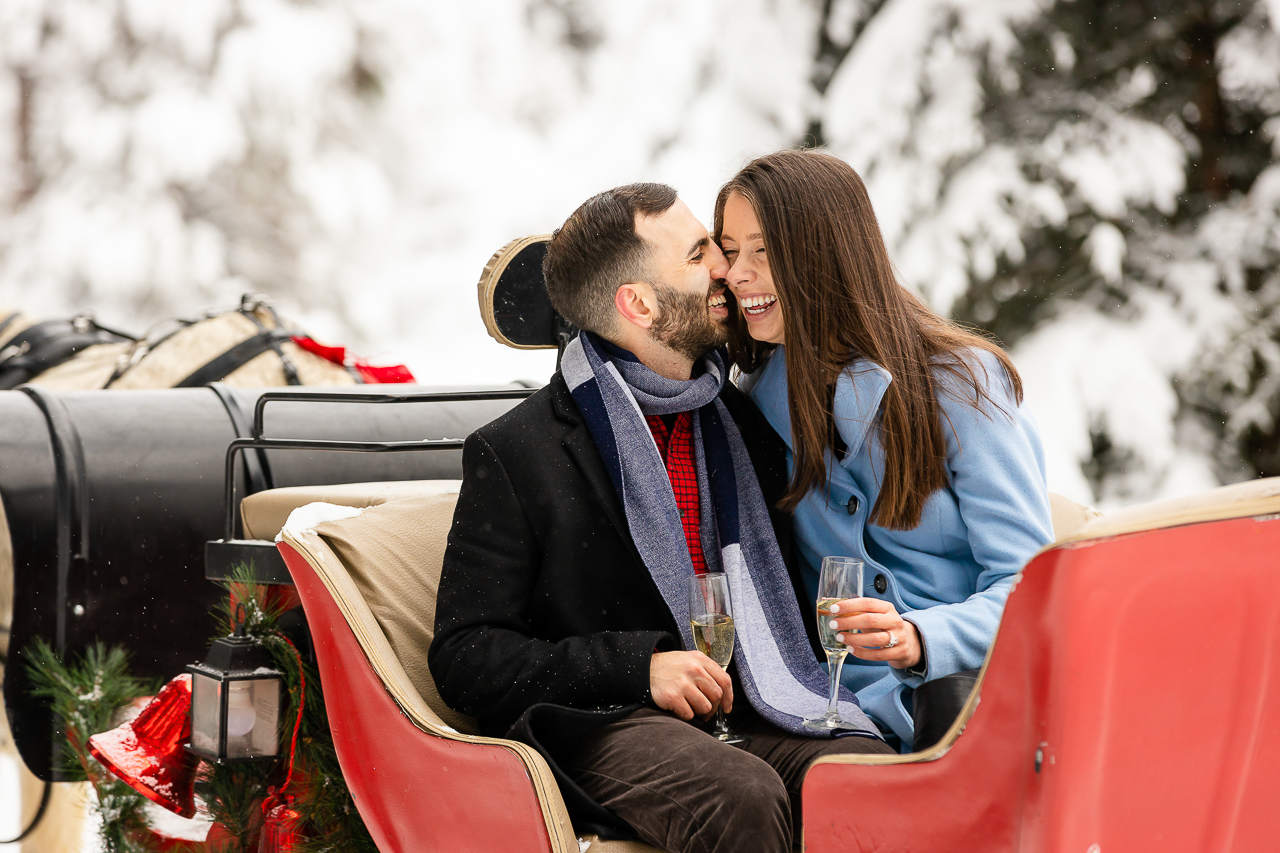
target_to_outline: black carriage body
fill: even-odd
[[[225,521],[224,469],[229,443],[247,435],[259,391],[213,387],[190,389],[52,392],[28,386],[0,393],[0,493],[13,547],[14,609],[4,687],[5,706],[19,751],[28,768],[42,779],[60,779],[58,752],[62,737],[45,702],[32,699],[22,651],[38,636],[63,653],[73,654],[96,640],[128,647],[137,676],[166,679],[204,657],[213,628],[208,613],[224,593],[204,579],[204,543],[222,536]],[[387,407],[288,402],[274,403],[267,414],[265,435],[388,442],[463,437],[517,403],[511,399]],[[264,487],[413,479],[451,479],[461,477],[460,451],[396,454],[338,453],[278,449],[248,452],[236,469],[235,499]],[[333,394],[368,393],[370,387],[332,390]],[[421,389],[394,385],[396,393]]]

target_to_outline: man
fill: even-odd
[[[725,381],[725,365],[714,348],[726,340],[725,259],[706,231],[669,186],[639,183],[603,193],[585,202],[552,237],[543,270],[556,309],[582,329],[547,387],[468,438],[464,452],[464,479],[443,566],[429,665],[446,703],[479,719],[484,732],[530,741],[549,758],[578,829],[620,835],[628,824],[649,844],[672,851],[790,851],[804,772],[813,757],[832,752],[891,752],[856,705],[845,702],[841,713],[861,724],[859,735],[835,740],[804,737],[801,717],[823,711],[827,683],[811,644],[812,622],[797,605],[798,581],[781,557],[791,544],[787,518],[770,509],[786,485],[785,447],[743,395]],[[688,627],[687,578],[706,569],[728,573],[740,641],[730,675],[694,647]],[[708,718],[718,708],[734,712],[732,724],[753,737],[741,751],[716,740],[691,721]]]

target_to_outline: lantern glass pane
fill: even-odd
[[[221,696],[221,683],[216,679],[193,672],[192,679],[192,748],[211,755],[217,755],[219,751]]]
[[[227,712],[227,758],[232,759],[270,756],[278,754],[278,719],[280,695],[280,683],[277,677],[261,679],[238,679],[227,682],[228,697]]]

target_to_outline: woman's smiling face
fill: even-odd
[[[725,257],[730,265],[727,281],[735,296],[751,337],[758,341],[776,344],[784,344],[783,308],[778,299],[769,268],[761,226],[749,201],[738,193],[730,193],[725,202],[720,240]]]

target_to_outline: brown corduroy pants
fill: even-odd
[[[724,745],[699,728],[662,711],[643,709],[595,731],[565,768],[590,796],[628,822],[647,844],[675,853],[791,853],[801,827],[801,787],[810,762],[826,754],[895,752],[883,742],[859,737],[811,739],[782,731],[752,712],[732,714],[731,726],[753,738],[745,749]]]

